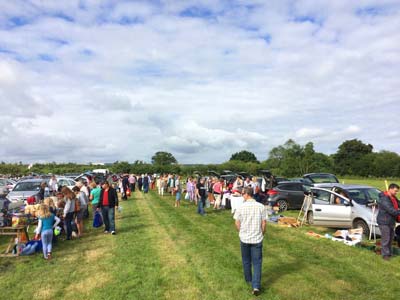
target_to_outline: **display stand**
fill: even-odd
[[[9,243],[8,243],[6,251],[4,253],[0,253],[0,257],[7,257],[18,256],[18,254],[15,255],[11,253],[12,250],[15,244],[15,239],[20,237],[21,235],[25,234],[26,237],[29,242],[29,237],[28,233],[27,228],[24,224],[19,226],[15,227],[0,227],[0,236],[11,236]]]
[[[309,210],[312,206],[312,200],[313,200],[312,196],[308,195],[305,195],[302,206],[299,213],[297,220],[297,221],[300,225],[300,227],[302,227],[307,218],[307,214]]]

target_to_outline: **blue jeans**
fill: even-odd
[[[52,245],[53,233],[53,229],[49,229],[44,231],[41,233],[42,246],[43,250],[44,258],[47,258],[48,254],[52,252]]]
[[[105,227],[105,231],[106,231],[110,232],[115,231],[115,208],[113,207],[102,207],[102,212],[103,220]]]
[[[206,214],[205,213],[204,207],[205,205],[205,197],[201,197],[201,200],[200,198],[198,202],[198,206],[197,213],[198,213],[202,215]]]
[[[262,260],[262,251],[263,243],[261,242],[257,244],[249,244],[241,242],[241,249],[243,268],[244,275],[246,282],[251,282],[253,289],[260,289],[261,285]],[[253,274],[252,271],[252,266],[253,268]]]

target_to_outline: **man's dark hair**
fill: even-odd
[[[243,194],[246,194],[251,197],[253,196],[253,188],[251,187],[245,187],[243,190]]]
[[[72,189],[72,191],[76,192],[80,191],[80,188],[76,186],[75,185]]]
[[[390,190],[391,189],[395,189],[395,188],[399,189],[399,185],[395,184],[396,183],[391,183],[388,188]]]

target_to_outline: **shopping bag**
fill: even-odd
[[[184,199],[187,200],[189,200],[190,196],[188,192],[185,194],[185,195]]]
[[[129,197],[130,197],[131,193],[131,189],[130,191],[129,187],[126,191],[126,196]]]
[[[103,225],[103,222],[102,217],[100,213],[101,212],[96,211],[95,214],[93,222],[93,227],[97,228]]]

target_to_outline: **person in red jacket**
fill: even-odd
[[[109,182],[105,181],[102,185],[102,189],[100,195],[100,199],[96,210],[101,210],[105,227],[104,233],[110,233],[114,236],[116,234],[115,225],[115,209],[118,208],[118,196],[116,190],[110,186]]]

